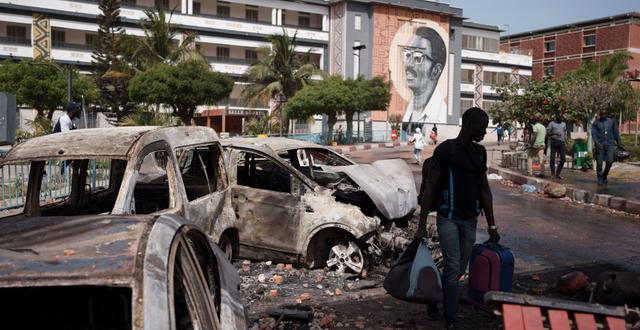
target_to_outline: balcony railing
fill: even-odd
[[[31,39],[18,37],[0,37],[0,43],[8,44],[21,45],[28,45],[28,46],[32,45]]]
[[[93,46],[89,44],[78,44],[62,42],[52,42],[52,47],[54,48],[58,48],[76,50],[87,50],[91,51],[93,50]]]
[[[254,21],[250,21],[245,18],[241,18],[229,16],[222,16],[206,13],[204,13],[200,12],[202,13],[192,15],[194,16],[210,18],[217,19],[232,21],[247,23],[266,25],[272,25],[270,21],[262,20]]]
[[[209,62],[222,63],[241,65],[251,65],[258,61],[255,59],[237,58],[223,57],[211,56],[207,56],[206,58]]]

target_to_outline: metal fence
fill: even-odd
[[[391,142],[391,131],[383,130],[375,130],[371,131],[367,131],[366,133],[361,131],[360,136],[358,136],[356,131],[353,132],[352,139],[352,143],[368,143]],[[318,133],[304,133],[300,134],[292,133],[290,134],[283,134],[283,137],[307,141],[323,145],[328,145],[328,134]],[[332,140],[338,144],[346,144],[346,131],[344,131],[341,138],[335,129],[332,133]],[[398,138],[399,141],[407,141],[407,134],[403,130]],[[277,137],[281,135],[275,133],[273,134],[269,134],[270,137]],[[242,136],[246,138],[251,136]]]
[[[27,191],[30,168],[30,162],[22,162],[1,166],[0,171],[0,210],[12,209],[22,207],[25,203]],[[71,161],[57,160],[49,160],[45,162],[45,173],[42,178],[42,182],[40,192],[40,202],[46,204],[64,199],[70,195],[71,191],[72,174]],[[87,183],[90,187],[91,192],[95,192],[101,189],[109,188],[110,177],[111,159],[91,159],[88,165],[88,177]]]

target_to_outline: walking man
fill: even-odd
[[[547,127],[547,132],[550,138],[550,148],[551,152],[550,161],[551,177],[560,180],[564,179],[560,175],[565,162],[566,150],[565,146],[567,133],[566,130],[566,126],[561,113],[557,113],[555,118]],[[556,169],[555,160],[556,154],[559,154],[559,163]]]
[[[497,140],[497,144],[500,145],[502,141],[503,143],[504,137],[504,131],[502,126],[500,125],[499,124],[496,128]]]
[[[495,223],[492,205],[492,196],[487,177],[487,151],[479,142],[484,138],[489,121],[488,115],[482,109],[475,107],[469,109],[463,114],[461,131],[456,139],[449,139],[439,145],[435,150],[430,163],[428,186],[426,186],[422,198],[418,229],[415,234],[416,238],[426,237],[426,221],[430,209],[437,209],[437,228],[444,261],[443,283],[445,328],[450,329],[455,327],[458,320],[458,302],[459,280],[465,273],[476,237],[477,218],[481,209],[484,210],[490,241],[497,243],[500,239]]]
[[[77,128],[75,122],[73,121],[81,117],[80,116],[81,109],[80,104],[70,101],[65,105],[65,114],[59,117],[53,129],[52,133],[65,132],[72,130]]]
[[[528,175],[533,176],[533,157],[537,157],[539,161],[540,167],[540,172],[539,177],[544,177],[544,154],[545,148],[546,128],[540,123],[541,119],[540,116],[535,116],[534,119],[535,123],[533,126],[533,143],[528,150]]]
[[[607,177],[614,160],[614,147],[613,142],[615,141],[619,149],[624,149],[620,140],[620,136],[616,122],[614,119],[607,117],[606,111],[602,110],[599,113],[599,117],[592,125],[592,136],[596,150],[596,169],[598,185],[608,184]],[[606,164],[603,172],[602,166],[603,160]]]
[[[414,145],[413,153],[418,165],[422,164],[422,154],[423,148],[425,144],[425,140],[420,128],[416,128],[415,131],[414,135],[410,141],[409,143]]]

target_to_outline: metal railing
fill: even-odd
[[[21,45],[28,45],[30,46],[32,44],[31,39],[27,38],[17,37],[13,37],[4,36],[0,37],[0,43],[10,44]]]
[[[30,169],[30,162],[22,162],[20,163],[8,164],[0,167],[0,210],[12,209],[22,207],[25,203],[28,186],[29,173]],[[46,204],[63,199],[69,196],[71,192],[72,172],[70,161],[56,160],[50,160],[45,162],[45,173],[42,178],[40,197],[41,204]],[[87,183],[90,187],[91,193],[108,188],[110,180],[111,159],[93,159],[89,161]]]
[[[210,56],[206,56],[206,58],[209,62],[222,63],[230,64],[245,65],[251,65],[257,62],[258,61],[257,59],[237,58],[226,57]]]

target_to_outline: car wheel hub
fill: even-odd
[[[362,252],[358,245],[353,242],[349,242],[348,244],[336,244],[330,249],[327,261],[327,266],[332,269],[334,269],[339,273],[343,273],[347,272],[357,274],[361,273],[364,267],[364,260]]]

